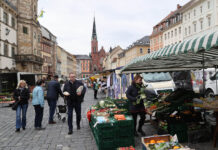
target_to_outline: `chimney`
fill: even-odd
[[[181,5],[179,4],[177,4],[177,9],[180,9],[181,7]]]

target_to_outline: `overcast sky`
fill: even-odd
[[[45,10],[44,17],[39,19],[40,23],[51,31],[57,38],[58,45],[62,47],[73,54],[89,54],[91,51],[91,38],[93,23],[93,19],[95,15],[99,49],[103,46],[107,52],[111,46],[112,48],[119,45],[124,49],[137,40],[141,38],[146,35],[150,35],[152,31],[152,27],[155,25],[172,11],[176,9],[178,3],[179,4],[183,5],[190,0],[39,0],[38,10]]]

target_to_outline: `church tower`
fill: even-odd
[[[99,60],[98,55],[98,43],[96,29],[95,19],[94,17],[93,28],[92,32],[91,45],[91,49],[92,65],[93,73],[96,73],[98,70],[98,58]]]

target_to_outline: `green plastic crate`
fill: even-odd
[[[172,124],[168,124],[168,130],[171,135],[173,135],[177,134],[177,135],[179,142],[184,143],[182,142],[186,142],[188,141],[187,126],[185,123],[170,123]]]
[[[135,143],[134,136],[130,136],[128,137],[116,138],[116,147],[124,147],[135,146]]]
[[[125,109],[129,110],[129,100],[127,99],[123,100],[125,99],[114,99],[114,102],[117,107],[121,109]]]

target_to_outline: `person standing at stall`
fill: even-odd
[[[34,125],[36,130],[41,130],[46,129],[42,127],[43,112],[44,108],[44,95],[43,86],[45,86],[45,84],[44,80],[41,80],[41,79],[36,82],[36,86],[33,91],[33,95],[32,104],[34,106],[35,112],[35,123]]]
[[[57,103],[57,99],[58,101],[59,93],[63,98],[63,94],[61,90],[60,83],[58,81],[58,75],[56,75],[53,77],[53,81],[52,79],[48,84],[47,97],[46,97],[48,102],[49,108],[49,119],[48,123],[50,124],[54,124],[57,123],[53,120],[54,112],[55,114],[55,110]]]
[[[95,79],[93,83],[94,97],[94,99],[97,99],[97,95],[99,87],[99,85],[96,79]]]
[[[14,97],[15,101],[19,101],[19,103],[16,110],[16,132],[19,132],[22,125],[23,130],[25,130],[26,126],[26,114],[28,106],[28,101],[30,97],[30,93],[26,83],[24,80],[21,80],[18,84],[18,85],[15,91],[14,90],[13,99]],[[21,117],[21,111],[22,113],[22,120]]]
[[[132,82],[131,86],[129,86],[127,91],[126,94],[126,95],[130,102],[130,111],[132,115],[134,122],[134,128],[135,136],[138,136],[137,129],[136,131],[137,125],[137,117],[139,114],[140,118],[138,128],[138,132],[141,133],[142,136],[145,136],[145,132],[142,129],[143,124],[144,126],[145,118],[145,109],[143,100],[140,101],[136,100],[140,97],[139,93],[140,89],[142,86],[142,77],[140,75],[136,75],[134,78],[133,82]]]
[[[73,118],[73,109],[75,109],[76,115],[76,117],[77,129],[80,130],[81,112],[81,104],[83,101],[86,90],[82,82],[81,82],[77,80],[76,81],[76,77],[74,73],[70,73],[69,76],[70,80],[65,83],[63,92],[64,92],[65,97],[66,95],[68,110],[68,123],[69,131],[68,133],[69,135],[73,133],[73,126],[72,122]]]

